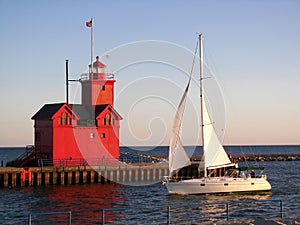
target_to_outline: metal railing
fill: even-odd
[[[80,158],[64,159],[39,159],[38,162],[38,166],[42,168],[42,167],[51,166],[100,166],[115,165],[119,163],[152,163],[161,161],[161,159],[156,157],[148,156],[150,155],[135,154],[127,152],[123,153],[120,153],[120,157],[119,159],[113,158],[96,158],[84,159]]]
[[[159,221],[160,224],[172,224],[198,223],[216,220],[216,221],[223,220],[229,221],[235,219],[239,220],[261,218],[267,219],[278,218],[282,219],[289,213],[284,211],[282,200],[258,200],[256,201],[228,202],[220,202],[205,204],[177,204],[165,206],[137,208],[136,212],[128,218],[129,213],[126,212],[127,208],[123,207],[111,208],[102,209],[102,224],[119,223],[113,219],[115,218],[109,218],[113,215],[120,215],[125,214],[124,219],[132,221],[139,220],[139,218],[143,217],[144,221],[139,221],[145,224],[155,224]],[[156,216],[156,220],[146,215],[150,212],[154,213],[155,210],[159,216]],[[149,218],[150,222],[145,218]],[[162,215],[164,215],[162,219]]]
[[[282,200],[257,200],[255,201],[241,201],[223,202],[186,204],[175,204],[163,206],[153,206],[145,207],[133,206],[134,208],[124,206],[101,209],[95,216],[95,223],[108,224],[124,224],[124,221],[130,221],[134,224],[179,224],[196,223],[218,221],[222,220],[226,221],[237,220],[242,221],[246,219],[257,219],[255,218],[272,219],[276,218],[283,219],[283,218],[288,219],[291,213],[298,216],[299,210],[293,212],[289,209],[284,209],[284,205]],[[33,221],[38,222],[43,221],[42,224],[49,224],[50,220],[55,224],[59,222],[56,219],[55,215],[65,214],[68,218],[59,218],[60,220],[64,219],[64,223],[67,219],[67,225],[72,225],[72,215],[71,211],[64,211],[62,212],[40,212],[24,214],[16,214],[0,215],[0,222],[11,221],[12,217],[13,219],[22,218],[27,219],[27,224],[31,225]],[[52,216],[45,219],[43,216]]]
[[[50,166],[57,166],[61,167],[74,166],[100,166],[115,165],[119,164],[118,159],[112,158],[100,158],[102,159],[97,158],[87,159],[77,158],[71,159],[39,159],[38,161],[38,165],[40,168]]]
[[[80,82],[81,81],[96,80],[100,79],[98,77],[98,72],[97,74],[95,71],[92,75],[92,73],[85,73],[81,74]],[[107,80],[114,80],[114,74],[110,73],[104,73],[105,74]],[[100,73],[99,74],[104,74],[102,73]]]
[[[0,221],[2,221],[1,223],[7,220],[9,220],[13,218],[23,218],[28,221],[27,222],[28,225],[32,225],[32,223],[35,217],[48,216],[52,216],[51,220],[52,219],[56,220],[52,217],[54,216],[56,215],[60,215],[64,214],[67,215],[66,221],[67,219],[67,224],[70,225],[72,224],[72,215],[71,211],[61,211],[59,212],[41,212],[22,214],[14,214],[0,215]],[[21,224],[25,224],[24,222]],[[45,223],[45,221],[42,222]]]

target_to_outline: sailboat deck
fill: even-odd
[[[241,177],[234,178],[232,177],[206,177],[193,179],[181,180],[182,183],[196,183],[203,182],[207,183],[224,182],[239,182],[250,181],[254,181],[265,180],[265,176],[263,174],[262,176],[258,176],[254,178],[248,177],[243,178]]]

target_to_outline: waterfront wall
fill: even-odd
[[[89,183],[102,183],[102,184],[114,182],[118,183],[136,185],[146,185],[161,182],[163,176],[168,175],[168,164],[147,164],[143,165],[132,165],[110,166],[86,166],[64,167],[45,167],[41,168],[35,167],[25,169],[21,168],[4,167],[0,168],[0,188],[8,188],[30,186],[62,185],[86,184]]]

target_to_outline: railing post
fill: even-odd
[[[71,215],[71,211],[69,211],[68,214],[68,225],[71,225],[72,224],[71,220],[72,222]]]
[[[102,209],[102,225],[105,225],[105,209]]]
[[[229,221],[229,202],[227,202],[226,205],[226,221]]]
[[[170,218],[171,220],[170,213],[170,206],[168,206],[167,213],[167,224],[170,225]]]
[[[28,216],[28,225],[31,225],[32,215],[30,213]]]
[[[280,200],[280,210],[281,218],[283,218],[283,200]]]

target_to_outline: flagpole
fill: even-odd
[[[93,74],[93,66],[94,50],[94,40],[93,25],[94,25],[93,22],[93,18],[91,18],[91,74]]]

